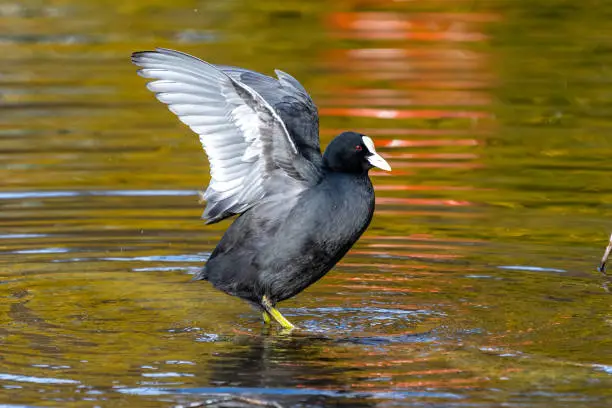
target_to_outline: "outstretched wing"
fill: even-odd
[[[235,67],[215,65],[235,80],[248,86],[262,96],[276,111],[284,123],[288,131],[302,155],[311,161],[320,164],[322,160],[319,137],[319,121],[317,108],[308,93],[298,81],[290,75],[280,70],[275,70],[278,79],[250,70]]]
[[[199,136],[210,162],[211,181],[203,197],[208,201],[204,215],[208,223],[214,223],[235,214],[239,214],[250,208],[265,197],[278,191],[300,191],[318,182],[321,176],[320,166],[304,157],[276,111],[252,88],[235,80],[212,65],[190,55],[167,49],[137,52],[132,55],[132,62],[141,67],[139,75],[153,80],[146,85],[148,89]]]

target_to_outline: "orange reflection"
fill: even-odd
[[[454,200],[444,199],[402,198],[390,197],[380,197],[376,199],[376,205],[414,205],[437,206],[443,205],[450,206],[468,206],[473,204],[469,203],[471,202]]]
[[[348,116],[372,118],[383,119],[411,119],[418,118],[423,119],[446,118],[487,118],[492,116],[489,113],[474,111],[428,110],[410,110],[388,109],[362,108],[343,108],[337,107],[335,108],[323,108],[318,110],[321,115],[332,116]]]
[[[361,12],[359,13],[334,13],[330,15],[328,20],[334,36],[341,38],[353,38],[373,40],[408,40],[431,41],[483,41],[489,38],[479,30],[478,23],[497,21],[498,17],[492,14],[480,13],[416,13],[412,14],[387,12]]]
[[[317,97],[321,117],[344,118],[361,132],[375,137],[375,143],[394,169],[391,173],[372,171],[371,175],[382,182],[375,183],[377,214],[385,222],[392,218],[419,217],[470,218],[479,216],[477,212],[452,209],[474,207],[475,203],[462,198],[462,192],[473,191],[474,187],[467,185],[456,186],[443,179],[435,179],[423,186],[421,181],[440,176],[443,169],[468,171],[482,167],[480,151],[494,121],[494,116],[488,109],[494,99],[489,91],[496,79],[491,72],[488,53],[473,48],[473,43],[488,41],[487,26],[500,20],[500,16],[494,13],[472,12],[458,13],[440,12],[436,13],[410,12],[411,6],[402,2],[401,11],[388,11],[398,7],[394,1],[367,2],[370,12],[336,12],[328,14],[326,21],[330,38],[351,39],[355,43],[345,48],[328,49],[321,54],[323,67],[344,80],[328,84],[326,93]],[[400,265],[371,261],[382,256],[393,256],[444,260],[462,258],[465,252],[454,245],[460,242],[474,243],[478,240],[441,239],[428,234],[389,237],[370,235],[369,231],[363,239],[364,244],[351,251],[351,255],[361,257],[370,263],[341,263],[341,267],[368,267],[389,272],[389,276],[363,274],[345,279],[340,287],[347,289],[379,290],[385,292],[439,292],[435,284],[426,288],[394,287],[394,282],[413,279],[400,273],[439,276],[427,265]],[[466,387],[483,379],[456,379],[455,387]],[[448,382],[399,383],[407,387],[417,387],[431,384],[449,386]],[[342,132],[339,128],[322,127],[322,136],[332,136]],[[363,8],[363,2],[346,0],[348,10]],[[431,374],[458,373],[455,369],[431,370]],[[452,10],[455,6],[443,2],[435,7],[441,10]],[[420,184],[410,185],[410,177],[419,176]],[[428,372],[413,371],[410,375],[428,375]],[[385,11],[377,11],[376,7],[385,7]],[[371,127],[361,127],[364,122]]]
[[[375,191],[428,191],[441,190],[456,191],[475,190],[475,187],[465,186],[439,186],[417,185],[412,186],[410,185],[380,185],[374,187]],[[477,189],[480,190],[487,190],[485,189]],[[385,156],[389,158],[389,155]]]

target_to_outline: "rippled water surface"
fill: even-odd
[[[12,406],[122,406],[173,407],[235,394],[288,407],[488,407],[606,406],[612,403],[612,312],[604,278],[594,270],[612,229],[612,4],[587,0],[403,1],[144,1],[8,0],[0,4],[0,404]],[[212,61],[272,73],[275,67],[294,74],[309,89],[320,109],[323,146],[342,129],[356,129],[371,136],[395,170],[390,174],[372,172],[378,205],[372,225],[361,240],[327,277],[279,308],[301,329],[288,334],[264,327],[249,306],[189,278],[205,261],[229,222],[204,226],[197,194],[208,182],[208,165],[196,137],[146,91],[129,60],[130,52],[159,46],[174,47]]]

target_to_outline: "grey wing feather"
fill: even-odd
[[[250,70],[229,66],[217,65],[217,67],[237,81],[250,87],[263,97],[276,111],[281,118],[301,154],[310,161],[320,166],[322,160],[319,137],[319,120],[317,107],[303,86],[292,76],[280,70],[275,70],[278,79]]]
[[[237,81],[214,66],[187,54],[167,49],[138,52],[132,55],[132,62],[141,67],[139,75],[153,80],[146,85],[162,102],[198,135],[210,161],[211,181],[204,195],[207,205],[204,215],[209,224],[247,210],[265,197],[280,191],[297,193],[320,180],[321,172],[319,164],[308,160],[302,155],[279,115],[261,95],[246,84]]]
[[[314,106],[314,104],[305,88],[301,84],[300,82],[289,74],[277,69],[275,71],[280,83],[286,88],[293,88],[295,92],[302,94],[302,97]]]

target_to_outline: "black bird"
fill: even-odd
[[[272,317],[285,328],[295,327],[275,308],[276,303],[294,296],[325,275],[348,251],[369,225],[374,211],[374,191],[367,171],[374,166],[390,172],[391,167],[376,151],[372,139],[355,131],[338,134],[321,156],[319,141],[317,107],[298,80],[276,69],[277,79],[246,69],[213,65],[181,52],[160,48],[156,50],[132,53],[132,62],[140,67],[139,76],[153,80],[146,85],[149,90],[199,136],[210,162],[211,181],[204,195],[207,203],[203,216],[210,224],[235,215],[239,215],[227,230],[205,266],[194,279],[209,280],[217,289],[246,300],[263,312],[264,321],[268,323]]]

